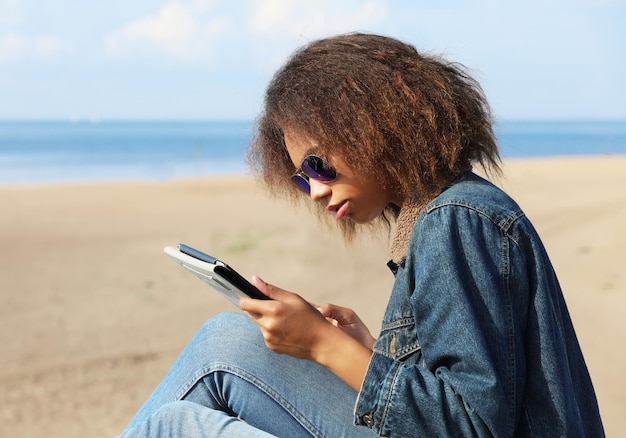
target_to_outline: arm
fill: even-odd
[[[350,330],[342,330],[339,319],[342,315],[350,310],[327,305],[318,310],[299,296],[270,285],[255,277],[253,280],[256,286],[273,300],[256,300],[245,298],[240,299],[240,306],[260,327],[268,348],[276,352],[314,361],[329,369],[357,391],[359,390],[367,369],[372,352],[369,348],[350,334]],[[352,319],[353,327],[357,323]],[[321,314],[326,309],[326,315]]]

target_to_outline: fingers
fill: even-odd
[[[292,302],[295,300],[302,300],[299,296],[279,288],[266,282],[259,277],[255,276],[252,279],[252,283],[264,294],[271,299],[269,300],[260,300],[244,297],[239,300],[239,308],[249,313],[262,314],[277,308],[279,303],[285,303]]]
[[[326,304],[317,308],[325,317],[334,319],[342,323],[351,322],[358,318],[355,312],[351,309],[331,304]]]
[[[271,299],[280,301],[284,299],[289,296],[294,295],[286,291],[268,283],[267,283],[258,276],[252,276],[252,283],[262,292]]]
[[[268,293],[269,285],[259,277],[257,276],[253,276],[252,279],[252,284],[258,289],[266,295],[269,296],[269,291]]]

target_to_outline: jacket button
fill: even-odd
[[[362,419],[365,424],[369,427],[373,426],[374,424],[374,420],[373,416],[374,416],[373,412],[369,412],[368,414],[363,415]]]

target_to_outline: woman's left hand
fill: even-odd
[[[351,309],[331,304],[326,304],[322,306],[316,306],[317,310],[333,325],[339,328],[352,337],[372,351],[376,339],[371,334],[369,330],[356,313]]]

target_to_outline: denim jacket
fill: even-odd
[[[518,205],[501,190],[471,172],[466,172],[423,209],[410,204],[403,206],[397,221],[397,232],[389,265],[396,278],[380,332],[355,408],[355,423],[366,426],[384,437],[487,437],[600,437],[604,434],[594,391],[555,272],[538,235]]]

